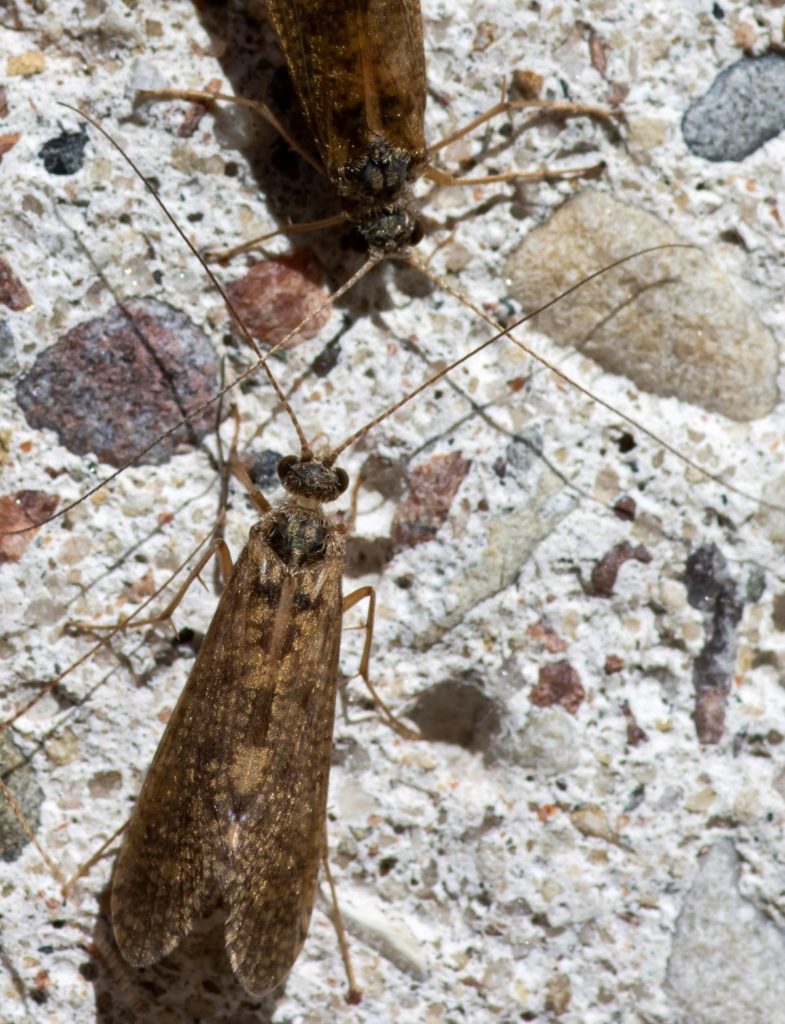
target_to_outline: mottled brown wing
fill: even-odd
[[[396,147],[425,158],[424,119],[426,80],[420,0],[265,0],[302,107],[311,127],[328,176],[334,181],[340,180],[338,171],[361,158],[373,136],[380,135]]]
[[[227,911],[227,950],[238,978],[250,992],[263,992],[282,981],[301,949],[311,912],[322,847],[339,650],[342,564],[340,539],[330,538],[328,559],[290,574],[267,545],[257,523],[224,592],[196,662],[157,751],[130,822],[116,866],[112,886],[112,927],[125,960],[140,967],[164,957],[190,932],[195,920],[222,898]]]

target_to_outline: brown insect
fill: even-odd
[[[301,453],[281,460],[277,473],[288,497],[273,508],[259,493],[253,497],[262,515],[232,571],[192,671],[167,726],[127,826],[112,881],[111,920],[119,949],[128,964],[142,968],[163,959],[191,932],[196,922],[218,904],[224,909],[226,950],[235,975],[249,993],[261,994],[276,988],[286,978],[304,943],[313,910],[320,862],[326,857],[326,806],[337,684],[342,613],[364,598],[370,601],[368,624],[373,624],[374,591],[366,586],[342,599],[344,532],[322,512],[322,506],[337,499],[348,486],[348,475],[334,464],[341,452],[469,356],[465,356],[415,389],[327,454],[316,458],[265,359],[260,361],[300,437]],[[369,629],[359,672],[368,681]],[[379,702],[390,723],[410,738],[417,734],[399,725]],[[215,550],[226,553],[220,542],[200,560],[194,576]],[[359,995],[348,966],[351,999]],[[474,350],[479,351],[497,339],[492,337]]]
[[[486,632],[484,637],[485,643],[489,646],[497,643],[501,646],[499,642],[499,632],[500,628],[491,620],[486,627]],[[62,813],[60,816],[62,820],[57,822],[58,830],[58,837],[62,837],[68,835],[69,817],[66,813]],[[526,832],[526,836],[529,837],[532,844],[536,843],[537,839],[536,822],[532,819],[532,823],[530,827]],[[467,850],[469,850],[475,846],[479,847],[483,840],[479,837],[480,829],[474,835],[478,837],[476,840],[471,840],[467,839],[466,844]],[[526,599],[529,604],[529,608],[536,606],[534,603],[537,599],[537,598],[533,588],[528,592],[526,594]],[[597,701],[602,701],[604,698],[601,684],[596,682],[594,690]],[[552,847],[554,859],[554,864],[560,864],[564,862],[560,860],[560,852]],[[503,815],[505,812],[503,807],[500,803],[494,810],[494,813],[498,811]],[[559,404],[558,408],[560,415],[564,415],[564,407]],[[555,616],[558,630],[559,617],[559,612],[557,609]],[[476,648],[469,653],[474,659],[477,655]],[[101,810],[101,803],[99,800],[95,802],[98,810]],[[474,995],[475,992],[479,991],[476,987],[472,987],[470,992]],[[493,941],[493,936],[489,932],[488,939],[489,943]],[[482,662],[482,655],[481,651],[478,659],[481,665]],[[558,609],[558,605],[555,600],[552,607]],[[577,613],[582,615],[582,606]],[[516,639],[520,636],[521,630],[519,629]],[[473,981],[472,976],[469,979],[471,985]],[[139,693],[138,696],[143,697],[144,693]],[[558,815],[558,810],[553,812]],[[577,999],[577,988],[575,988],[576,994]],[[553,874],[557,873],[555,868]],[[508,472],[508,480],[510,478]],[[596,606],[599,602],[595,602]],[[522,852],[520,857],[523,857]],[[468,970],[466,975],[469,975]],[[469,989],[470,985],[466,987]],[[647,722],[647,728],[649,727]],[[563,799],[561,796],[559,799]]]
[[[571,103],[555,103],[536,99],[502,100],[468,124],[430,147],[426,143],[424,121],[427,85],[420,0],[362,0],[358,4],[339,0],[264,0],[264,6],[275,30],[295,90],[315,144],[321,164],[287,131],[265,103],[219,93],[176,90],[141,91],[137,99],[185,98],[206,103],[224,100],[250,107],[266,119],[307,162],[326,175],[341,200],[344,212],[337,216],[287,230],[300,231],[351,221],[373,254],[399,253],[423,238],[423,226],[412,191],[414,180],[423,176],[440,185],[474,185],[513,180],[538,180],[598,174],[603,164],[561,171],[509,172],[478,177],[456,177],[428,163],[436,152],[500,114],[521,109],[544,111],[563,117],[588,116],[610,124],[618,116],[600,108]],[[241,244],[219,255],[221,261],[254,247],[264,238]]]
[[[410,189],[412,181],[424,171],[427,157],[424,118],[427,88],[421,12],[418,0],[370,0],[349,4],[339,0],[293,3],[282,0],[267,0],[266,4],[303,111],[312,132],[326,175],[343,201],[346,214],[354,222],[372,250],[395,251],[418,240],[422,233]]]
[[[226,586],[194,666],[158,748],[128,826],[113,877],[111,907],[114,934],[126,961],[144,967],[165,957],[220,899],[226,915],[225,945],[234,972],[249,993],[263,993],[278,986],[287,976],[305,941],[313,908],[319,867],[326,850],[326,806],[337,682],[342,608],[343,538],[320,508],[344,492],[349,477],[327,457],[319,460],[308,453],[282,460],[277,470],[289,498],[272,509],[261,501],[262,517],[255,526]],[[347,608],[368,593],[361,591],[347,599]]]

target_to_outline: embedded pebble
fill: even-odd
[[[695,155],[710,161],[740,161],[785,129],[785,56],[772,52],[756,57],[746,57],[720,72],[707,92],[693,103],[683,115],[682,129],[684,140]]]
[[[322,284],[323,272],[320,264],[314,255],[307,250],[299,249],[289,254],[253,264],[242,278],[227,285],[226,290],[234,307],[253,336],[264,344],[272,345],[281,342],[310,314],[328,299],[328,294]],[[316,335],[330,319],[331,307],[326,306],[284,345],[288,348]]]
[[[42,353],[17,385],[16,399],[31,427],[55,429],[62,444],[75,454],[93,453],[113,466],[123,466],[168,428],[181,420],[189,408],[195,408],[215,394],[219,387],[219,362],[205,334],[183,314],[167,304],[144,297],[113,307],[105,316],[79,324]],[[166,462],[180,445],[196,443],[215,426],[215,406],[210,405],[136,461],[155,464]]]
[[[504,735],[495,746],[494,752],[499,760],[506,760],[536,772],[538,777],[548,777],[568,775],[579,763],[579,746],[575,725],[568,714],[557,708],[539,710],[534,708],[529,716],[524,727],[512,735]]]
[[[40,822],[40,809],[43,799],[43,793],[37,782],[31,765],[7,731],[0,739],[0,774],[16,800],[26,820],[35,832]],[[14,861],[19,857],[29,840],[8,802],[4,800],[0,802],[0,858],[6,862]]]
[[[27,308],[33,303],[28,291],[11,266],[7,259],[0,257],[0,302],[13,311],[21,311]]]
[[[45,520],[54,513],[60,500],[59,496],[40,491],[22,490],[14,493],[0,496],[0,563],[19,561],[38,531],[32,527]],[[13,533],[18,530],[27,531],[22,533]]]
[[[703,647],[693,662],[693,684],[695,695],[694,721],[697,735],[701,743],[708,744],[718,743],[724,735],[726,707],[732,685],[738,644],[737,632],[744,606],[744,602],[724,556],[716,545],[708,544],[694,550],[688,557],[685,568],[685,579],[688,600],[691,606],[701,611],[704,617],[705,638]]]
[[[367,890],[351,889],[344,885],[341,890],[341,915],[349,931],[378,952],[403,972],[418,981],[425,981],[428,976],[428,963],[425,950],[404,915],[390,913],[388,908],[380,906]]]
[[[432,540],[447,517],[453,500],[472,463],[464,459],[461,452],[452,452],[434,456],[411,472],[406,493],[396,507],[392,529],[392,543],[394,552]]]
[[[771,412],[779,399],[775,382],[778,368],[776,342],[754,313],[736,297],[728,280],[701,251],[687,248],[662,250],[635,258],[597,277],[537,317],[532,324],[562,346],[573,346],[611,372],[629,377],[640,389],[664,396],[674,396],[737,420],[755,419]],[[563,205],[551,218],[528,235],[505,267],[512,294],[529,312],[619,258],[654,245],[684,242],[673,230],[655,216],[593,190],[586,190]]]
[[[538,682],[529,694],[529,701],[541,707],[550,707],[558,704],[571,714],[576,714],[586,695],[578,673],[572,664],[566,658],[556,662],[541,666],[538,675]]]
[[[608,842],[614,843],[618,842],[618,836],[616,832],[611,826],[606,813],[600,805],[590,804],[570,812],[570,820],[574,827],[582,834],[588,837],[602,839]]]
[[[642,544],[634,547],[625,541],[614,546],[599,560],[594,565],[586,591],[593,596],[606,597],[611,597],[615,587],[619,571],[625,562],[632,560],[647,564],[651,562],[652,556]]]
[[[683,1019],[699,1024],[725,1024],[730,1018],[748,1024],[781,1024],[785,1019],[785,975],[781,969],[785,954],[785,937],[779,928],[739,892],[739,859],[733,844],[728,838],[715,842],[701,860],[677,921],[667,969],[667,985],[674,1000],[684,1015]]]
[[[532,552],[572,509],[577,501],[575,494],[565,489],[562,478],[540,462],[535,474],[530,474],[528,503],[491,512],[488,517],[487,538],[483,548],[471,553],[454,579],[444,581],[441,591],[445,599],[444,611],[436,613],[431,609],[423,609],[422,622],[415,643],[423,650],[438,642],[445,633],[459,623],[480,603],[503,590],[516,578]],[[508,447],[508,473],[526,473],[527,458],[531,459],[530,444],[516,441]],[[524,449],[519,467],[514,456],[518,449]]]
[[[47,141],[40,150],[39,154],[48,173],[60,176],[66,176],[74,174],[81,169],[88,137],[85,128],[75,132],[64,131],[58,136]]]
[[[6,64],[6,74],[10,77],[28,77],[42,73],[45,68],[45,59],[44,54],[38,51],[28,51],[8,58]]]

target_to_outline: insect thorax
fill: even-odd
[[[339,169],[337,184],[346,206],[357,228],[371,251],[391,253],[418,242],[422,236],[422,228],[411,192],[411,182],[417,175],[424,156],[393,146],[381,136],[375,136],[361,158]]]
[[[335,500],[348,486],[348,476],[342,469],[334,467],[328,462],[309,456],[286,456],[278,464],[278,474],[283,486],[291,497],[273,508],[264,516],[259,525],[267,542],[284,564],[293,569],[315,563],[329,556],[338,542],[333,524],[321,511],[321,504]]]
[[[303,508],[294,500],[286,500],[267,513],[258,525],[268,545],[288,568],[293,571],[325,560],[332,552],[338,540],[334,526],[319,509]]]

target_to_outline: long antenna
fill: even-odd
[[[65,107],[86,120],[112,145],[143,183],[171,225],[201,265],[214,287],[220,295],[243,335],[257,357],[257,362],[254,368],[263,368],[282,406],[289,417],[298,438],[303,455],[310,452],[310,447],[297,418],[275,376],[267,363],[270,356],[284,345],[296,331],[291,333],[264,355],[262,353],[220,281],[163,202],[155,188],[130,156],[104,128],[98,120],[76,107],[61,101],[58,105]],[[321,306],[316,313],[310,315],[305,322],[321,311]],[[146,454],[150,449],[146,448],[142,454]]]
[[[195,257],[222,298],[244,337],[258,357],[255,362],[225,385],[215,394],[192,409],[179,421],[170,427],[119,467],[77,498],[62,507],[55,513],[29,526],[11,531],[0,531],[4,535],[24,534],[61,518],[74,508],[106,486],[187,423],[201,414],[204,410],[221,401],[226,394],[263,368],[294,428],[300,445],[302,459],[312,458],[311,447],[288,400],[268,364],[268,360],[279,351],[308,323],[315,319],[327,306],[331,306],[347,292],[381,260],[379,255],[371,255],[349,279],[315,308],[286,335],[266,352],[262,353],[218,278],[180,226],[176,219],[163,202],[158,193],[133,160],[96,119],[68,103],[60,102],[61,106],[65,107],[86,120],[105,137],[141,180],[170,223]]]

